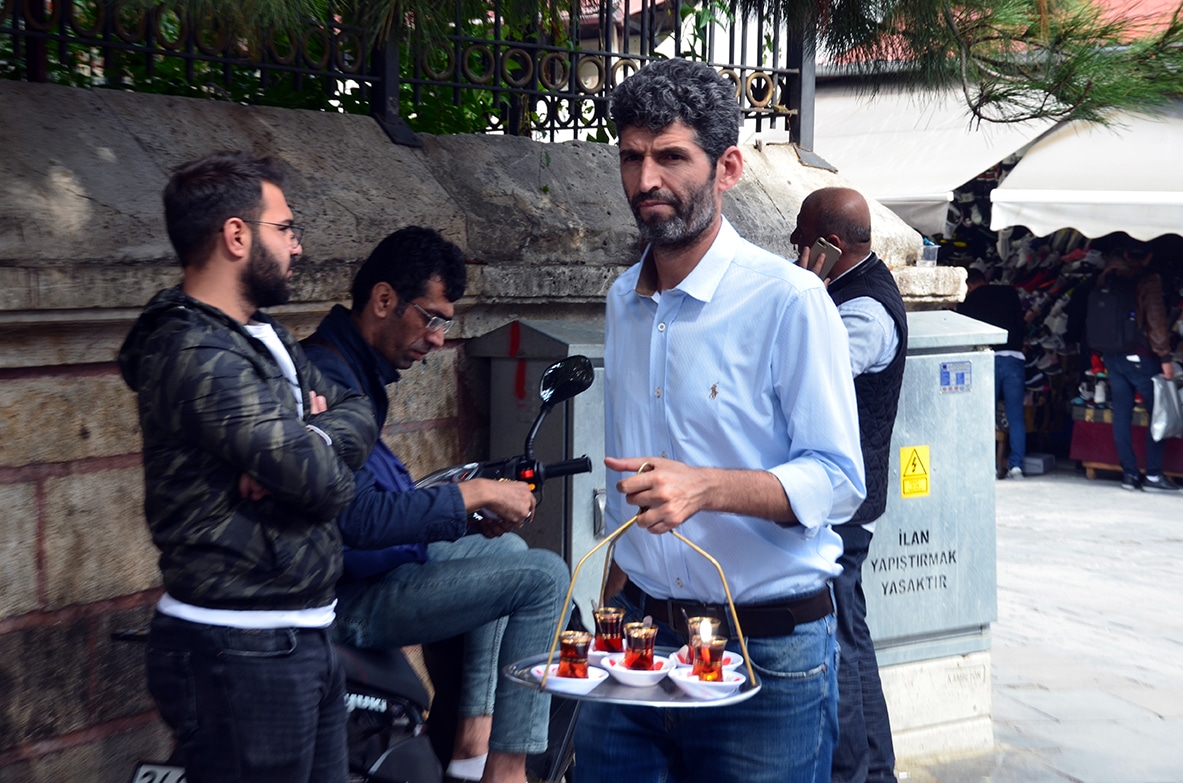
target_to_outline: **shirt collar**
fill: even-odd
[[[839,280],[848,275],[866,263],[874,254],[872,250],[866,257],[844,272],[836,278],[831,279],[831,284]]]
[[[709,302],[733,259],[739,236],[726,217],[722,216],[719,230],[711,246],[687,276],[675,288],[700,301]],[[657,292],[657,273],[651,251],[653,245],[648,245],[644,252],[635,290],[636,295],[650,298]]]

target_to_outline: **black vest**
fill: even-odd
[[[855,524],[870,522],[882,515],[885,509],[888,490],[888,474],[891,441],[903,377],[908,334],[905,308],[896,283],[890,271],[873,253],[868,259],[829,285],[829,293],[836,305],[860,297],[870,297],[882,304],[896,325],[900,340],[896,355],[886,368],[878,372],[861,374],[854,379],[858,407],[860,438],[868,495],[849,522]]]

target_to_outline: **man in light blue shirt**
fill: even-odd
[[[705,710],[585,704],[576,741],[577,781],[828,781],[837,727],[836,644],[830,581],[837,574],[842,542],[829,526],[851,517],[865,493],[847,335],[836,309],[818,277],[742,239],[721,213],[722,195],[739,181],[744,163],[737,147],[739,114],[731,83],[701,63],[673,60],[653,63],[624,82],[613,95],[612,116],[620,134],[621,177],[646,248],[641,261],[616,281],[608,297],[605,353],[607,466],[612,487],[606,513],[614,529],[643,509],[615,548],[615,562],[629,580],[613,599],[632,619],[650,615],[659,627],[658,645],[685,644],[686,617],[706,614],[726,621],[730,650],[741,650],[728,621],[725,590],[713,565],[667,532],[676,529],[718,560],[726,574],[762,690],[746,701]]]

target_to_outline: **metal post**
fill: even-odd
[[[789,122],[790,137],[800,148],[812,151],[814,144],[814,108],[816,89],[815,30],[810,28],[802,30],[789,30],[786,43],[786,67],[791,70],[795,69],[799,71],[798,79],[790,83],[788,94],[788,109],[797,111],[790,115]]]
[[[397,26],[394,26],[388,39],[381,45],[375,48],[372,60],[373,73],[381,79],[372,87],[370,96],[371,114],[390,139],[397,144],[414,147],[423,147],[422,142],[401,117],[399,104],[400,44],[397,35]]]

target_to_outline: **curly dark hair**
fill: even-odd
[[[374,285],[380,282],[388,283],[399,296],[400,310],[404,310],[410,301],[425,294],[428,282],[435,276],[443,282],[445,295],[449,301],[455,302],[463,295],[466,285],[465,260],[461,249],[432,229],[417,226],[408,226],[389,235],[376,246],[356,274],[351,287],[352,312],[361,312],[368,302]]]
[[[218,151],[175,168],[163,194],[167,233],[183,268],[204,262],[216,240],[216,236],[228,219],[238,217],[244,220],[257,220],[262,210],[262,183],[267,182],[282,188],[284,177],[282,165],[274,158],[256,158],[243,151]]]
[[[618,130],[628,127],[641,127],[656,135],[677,120],[681,120],[695,131],[696,141],[714,164],[728,148],[737,144],[741,116],[734,85],[706,64],[682,59],[654,61],[623,81],[612,93],[610,115]]]

